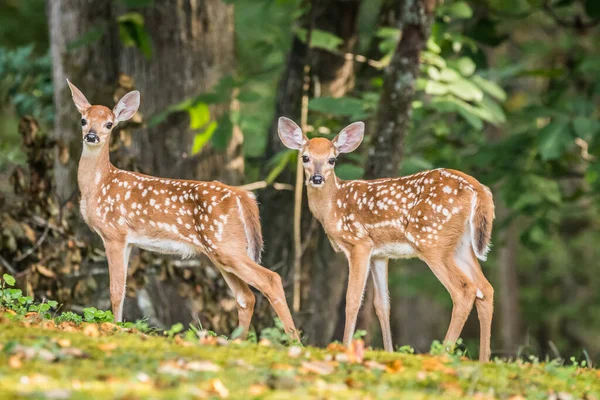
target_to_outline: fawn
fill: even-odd
[[[140,103],[140,94],[137,90],[127,93],[112,110],[100,105],[91,105],[80,90],[68,81],[74,103],[81,115],[83,148],[78,170],[78,183],[81,194],[80,210],[84,220],[103,240],[109,267],[111,305],[116,321],[121,321],[129,257],[132,246],[161,253],[192,257],[202,252],[215,264],[235,296],[240,326],[243,330],[243,336],[247,335],[254,309],[255,297],[248,285],[254,286],[268,298],[288,333],[298,338],[286,300],[280,275],[258,265],[263,245],[257,204],[252,193],[214,181],[206,182],[160,178],[118,169],[109,161],[109,147],[111,131],[119,122],[129,120],[136,112]]]
[[[450,293],[453,303],[452,317],[445,339],[446,344],[456,342],[475,302],[480,323],[480,361],[488,361],[490,357],[490,342],[493,307],[493,288],[483,275],[477,259],[485,260],[490,244],[494,207],[491,191],[472,177],[458,171],[443,169],[425,171],[405,177],[370,180],[356,180],[344,181],[336,177],[334,167],[338,154],[353,152],[362,142],[365,123],[357,122],[346,127],[331,141],[325,138],[307,138],[299,126],[289,119],[281,117],[278,124],[278,133],[283,144],[290,149],[299,150],[306,176],[307,193],[310,210],[322,225],[334,249],[345,254],[349,262],[349,275],[346,299],[346,313],[344,344],[349,345],[352,340],[369,270],[373,279],[375,291],[374,305],[381,326],[385,351],[393,351],[389,318],[390,306],[387,279],[389,259],[417,257],[426,262],[432,271]]]

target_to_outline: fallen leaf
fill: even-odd
[[[174,339],[176,344],[184,347],[188,347],[193,346],[191,345],[193,344],[179,336],[175,336],[175,338]]]
[[[216,394],[221,398],[227,398],[229,395],[229,391],[221,381],[221,380],[214,378],[216,379],[211,379],[209,382],[210,391]]]
[[[352,341],[346,353],[351,363],[362,363],[364,356],[365,349],[364,345],[364,341],[361,339],[357,339]]]
[[[376,361],[372,360],[368,360],[363,363],[363,365],[366,367],[371,370],[382,370],[382,371],[386,370],[386,366]]]
[[[294,346],[296,345],[292,346],[291,346],[288,351],[288,355],[293,358],[295,358],[299,357],[302,353],[302,348],[299,346]]]
[[[220,346],[225,346],[229,345],[229,341],[225,338],[221,337],[218,337],[216,341],[216,344]]]
[[[85,358],[90,357],[80,349],[72,347],[68,347],[70,348],[65,348],[61,350],[61,354],[63,355],[72,357],[77,358]]]
[[[259,346],[263,346],[267,347],[271,346],[271,342],[267,339],[264,338],[260,340],[258,344]]]
[[[84,335],[91,337],[98,337],[100,334],[99,330],[97,325],[93,323],[88,323],[84,325],[83,330]]]
[[[401,361],[397,359],[387,364],[386,368],[387,372],[393,373],[397,373],[402,371],[403,369],[403,365]]]
[[[188,371],[189,370],[200,372],[217,372],[221,370],[221,368],[217,365],[209,361],[201,360],[203,361],[192,361],[188,363],[185,367]]]
[[[334,367],[332,363],[325,361],[304,361],[301,365],[304,370],[310,372],[315,373],[321,375],[326,375],[330,374],[334,372]]]
[[[119,328],[116,324],[109,322],[102,322],[104,323],[100,324],[100,330],[103,332],[107,333],[114,332],[119,330]]]
[[[17,369],[21,368],[22,366],[21,356],[17,355],[14,355],[9,358],[8,364],[10,368]]]
[[[346,363],[350,361],[350,359],[347,353],[337,353],[339,354],[335,354],[334,358],[336,362]]]
[[[159,373],[164,373],[177,376],[186,376],[189,374],[183,368],[183,360],[170,360],[166,361],[162,361],[157,371]]]
[[[347,350],[347,347],[343,345],[340,343],[331,343],[327,346],[326,351],[332,353],[344,352],[344,354]]]
[[[48,268],[42,265],[36,265],[35,268],[36,269],[38,273],[49,278],[55,278],[56,276],[56,274]]]
[[[115,350],[118,347],[116,343],[112,342],[114,343],[105,343],[98,345],[98,347],[101,351],[108,352]]]
[[[58,339],[56,342],[59,346],[64,348],[65,347],[70,347],[71,345],[71,341],[68,339],[62,338],[64,339]]]
[[[255,396],[259,396],[265,393],[268,389],[269,388],[265,385],[261,384],[252,384],[248,389],[249,394]]]

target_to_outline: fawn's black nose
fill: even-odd
[[[323,176],[319,174],[316,174],[312,176],[310,180],[311,180],[314,185],[320,185],[324,183],[324,178]]]
[[[84,136],[84,140],[89,143],[99,143],[99,136],[94,132],[90,132]]]

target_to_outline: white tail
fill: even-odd
[[[373,278],[375,291],[375,308],[382,328],[385,350],[393,351],[389,319],[390,308],[387,281],[388,259],[419,257],[425,261],[450,294],[454,305],[451,322],[444,341],[455,343],[474,304],[477,305],[481,331],[480,360],[488,361],[490,357],[490,340],[493,309],[493,289],[482,273],[477,258],[484,260],[490,245],[494,207],[490,190],[473,178],[458,171],[443,169],[424,171],[410,176],[366,181],[362,180],[342,181],[335,176],[334,167],[337,155],[355,150],[361,143],[364,132],[364,123],[354,123],[343,129],[333,141],[323,138],[308,139],[294,122],[286,118],[279,118],[279,136],[286,146],[300,151],[306,174],[307,191],[310,209],[323,226],[334,247],[343,251],[349,262],[349,280],[346,301],[346,320],[344,343],[349,344],[353,336],[369,270]]]
[[[98,105],[92,106],[78,89],[69,82],[74,101],[82,117],[83,150],[78,169],[78,181],[81,194],[81,213],[86,223],[102,237],[109,265],[111,303],[116,320],[121,321],[130,248],[135,246],[152,251],[191,257],[204,252],[221,272],[236,298],[240,325],[247,334],[253,312],[255,298],[248,284],[257,288],[269,299],[288,332],[296,334],[279,275],[257,264],[262,250],[262,238],[257,205],[252,193],[217,182],[203,182],[160,178],[122,170],[115,167],[109,162],[109,142],[111,131],[118,122],[131,118],[138,109],[140,98],[139,92],[130,92],[123,97],[113,110]]]

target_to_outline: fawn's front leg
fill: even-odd
[[[388,258],[375,258],[371,260],[371,273],[374,285],[374,304],[376,313],[380,323],[383,339],[384,349],[389,352],[393,352],[393,346],[390,323],[390,302],[388,286]]]
[[[347,346],[351,344],[356,326],[357,317],[361,305],[364,292],[369,269],[369,265],[372,248],[365,246],[355,246],[350,253],[349,260],[349,275],[347,292],[346,297],[346,318],[343,343]]]
[[[124,241],[119,241],[113,240],[111,241],[105,240],[105,251],[107,256],[109,268],[110,290],[110,296],[115,322],[122,322],[122,313],[125,294],[125,290],[127,275],[127,269],[131,247]]]

